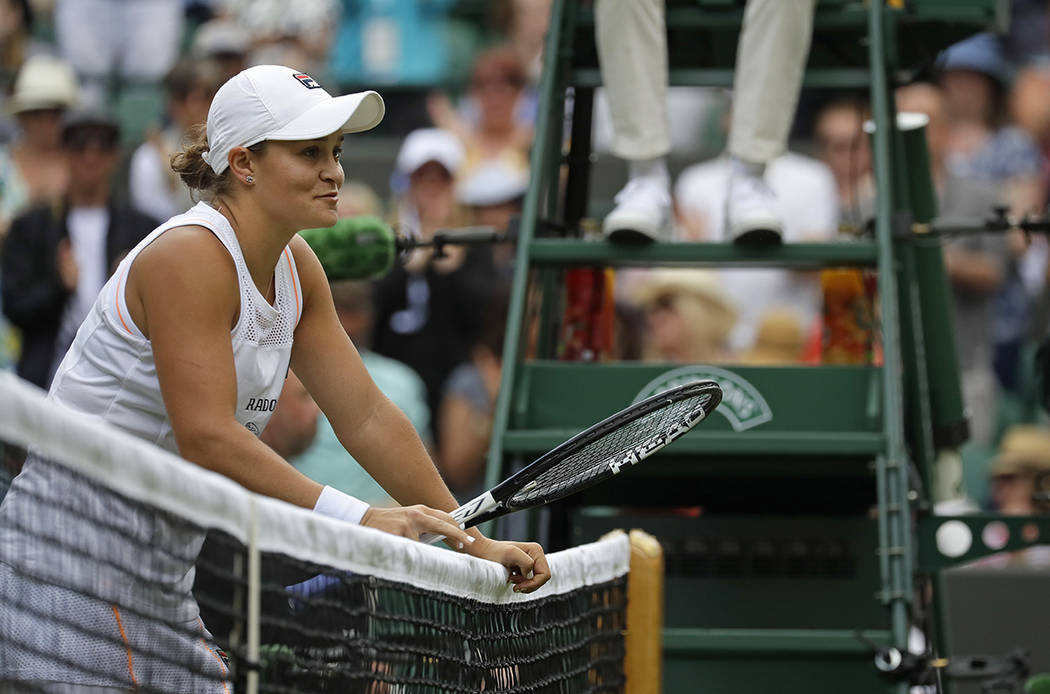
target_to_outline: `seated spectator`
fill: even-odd
[[[190,49],[190,56],[198,60],[212,60],[218,65],[221,72],[221,81],[224,82],[248,67],[247,57],[251,47],[251,37],[245,29],[231,18],[214,18],[197,27]]]
[[[643,359],[649,361],[691,363],[705,363],[725,361],[728,354],[728,338],[736,319],[736,313],[724,294],[716,274],[707,270],[662,267],[637,280],[633,293],[635,302],[645,310],[648,329],[643,337]]]
[[[496,292],[484,307],[484,326],[477,342],[472,349],[470,361],[460,365],[451,373],[445,385],[438,420],[441,433],[438,465],[446,482],[457,497],[462,500],[472,499],[483,492],[487,455],[492,429],[492,423],[500,383],[503,345],[508,309],[509,295],[505,292]]]
[[[465,154],[462,144],[452,133],[441,129],[425,128],[412,131],[404,140],[398,154],[390,186],[397,197],[396,217],[395,222],[402,234],[428,240],[436,229],[462,225],[466,221],[464,211],[458,207],[454,183],[462,165]]]
[[[999,452],[992,461],[988,472],[992,504],[995,510],[1005,515],[1038,515],[1044,512],[1033,500],[1037,476],[1050,474],[1050,429],[1043,425],[1015,425],[1006,432],[999,446]],[[981,566],[1036,566],[1045,568],[1050,566],[1050,547],[1039,546],[1016,552],[989,557],[981,561]]]
[[[19,376],[46,389],[94,300],[121,257],[157,226],[157,221],[113,200],[110,178],[119,160],[119,125],[110,117],[98,111],[67,112],[60,137],[68,162],[69,189],[60,205],[44,205],[27,211],[14,219],[3,251],[1,281],[4,312],[13,325],[21,329],[24,342],[17,366]]]
[[[465,178],[458,183],[456,193],[460,203],[468,208],[472,225],[492,227],[499,231],[510,231],[512,219],[521,213],[529,183],[528,171],[511,165],[504,160],[493,160],[477,167]],[[492,247],[493,254],[500,276],[509,281],[513,272],[514,243],[501,243]]]
[[[515,54],[507,47],[495,47],[482,52],[475,60],[469,88],[465,115],[456,112],[447,96],[434,94],[428,102],[431,117],[436,126],[454,132],[463,142],[466,153],[461,176],[466,177],[482,163],[493,160],[502,160],[514,168],[528,171],[528,154],[533,135],[532,127],[519,124],[516,118],[516,110],[526,82],[525,72]]]
[[[834,176],[838,199],[840,229],[856,235],[874,214],[874,199],[875,193],[871,167],[871,154],[868,135],[863,132],[863,125],[868,116],[866,106],[859,100],[849,97],[834,100],[822,107],[817,115],[814,134],[819,158],[828,166]]]
[[[757,366],[778,366],[799,364],[802,360],[805,338],[803,327],[799,322],[795,312],[789,309],[771,309],[762,316],[757,329],[755,342],[752,347],[736,355],[732,360],[736,363]]]
[[[2,240],[13,217],[31,206],[54,202],[64,195],[68,181],[68,167],[60,140],[62,114],[76,103],[77,97],[75,77],[69,65],[59,59],[44,54],[28,59],[19,73],[13,93],[7,102],[7,108],[16,118],[19,133],[10,145],[0,145],[0,240]]]
[[[418,374],[405,364],[376,353],[370,349],[373,322],[372,285],[366,282],[342,281],[332,284],[333,301],[341,323],[361,355],[363,363],[380,390],[404,412],[425,443],[430,440],[430,411],[426,402],[426,389]],[[312,444],[306,451],[289,461],[310,478],[361,499],[372,505],[389,505],[393,503],[389,496],[345,450],[338,440],[329,422],[322,413],[317,420],[317,433]]]
[[[437,411],[444,382],[455,367],[467,360],[481,327],[480,312],[463,308],[482,305],[499,281],[491,248],[451,246],[439,258],[431,248],[416,249],[375,284],[376,320],[373,348],[379,353],[406,363],[418,372],[426,384],[428,406],[433,413]],[[441,130],[426,129],[410,133],[399,152],[395,181],[407,181],[407,187],[398,202],[397,225],[403,234],[428,239],[436,229],[461,226],[468,220],[455,198],[454,175],[458,169],[463,150],[454,136]]]
[[[1006,98],[1010,84],[1009,69],[997,38],[990,34],[979,34],[952,46],[941,54],[938,62],[939,83],[943,90],[947,123],[946,146],[947,165],[960,177],[992,182],[1002,187],[1002,198],[1017,215],[1042,210],[1045,198],[1041,185],[1041,158],[1036,144],[1025,131],[1009,123]]]
[[[271,64],[288,65],[309,73],[319,82],[327,83],[326,63],[340,9],[339,0],[298,0],[290,3],[283,0],[216,0],[214,6],[220,18],[232,22],[246,30],[251,41],[247,61],[249,65]]]
[[[164,220],[186,211],[196,203],[189,189],[171,167],[170,156],[179,150],[192,128],[206,121],[212,98],[223,82],[222,72],[216,63],[205,60],[186,59],[176,64],[164,81],[170,125],[163,131],[151,133],[147,140],[136,149],[131,158],[129,172],[129,187],[132,205],[140,211],[155,218]]]
[[[763,177],[775,196],[783,220],[782,239],[786,242],[818,241],[834,239],[839,221],[838,198],[834,177],[827,166],[811,158],[789,152],[769,161]],[[812,274],[781,269],[755,268],[732,268],[718,271],[719,283],[738,317],[730,341],[731,351],[739,352],[753,346],[759,319],[765,311],[777,306],[792,308],[802,326],[810,326],[820,314],[821,302],[819,282]],[[725,233],[724,215],[731,171],[730,157],[724,155],[716,159],[688,167],[679,175],[674,188],[675,207],[683,238],[693,241],[722,241]]]

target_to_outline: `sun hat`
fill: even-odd
[[[990,471],[991,476],[1023,474],[1031,474],[1040,470],[1050,470],[1050,431],[1047,427],[1035,425],[1014,425],[1005,434],[1000,444],[1000,453],[993,459]]]
[[[689,268],[659,268],[649,272],[638,280],[632,292],[632,298],[640,307],[647,308],[658,303],[665,297],[686,296],[701,300],[713,310],[713,318],[719,326],[719,331],[728,332],[736,320],[736,311],[723,291],[715,274],[708,270]]]
[[[461,204],[473,207],[488,207],[513,202],[524,196],[528,190],[529,180],[529,172],[527,168],[502,157],[481,162],[462,175],[456,191],[457,198]]]
[[[13,92],[7,104],[7,111],[12,114],[35,110],[58,108],[70,108],[77,101],[77,87],[75,74],[68,63],[58,58],[44,54],[38,54],[27,59],[19,71],[14,85]]]
[[[401,174],[410,175],[427,163],[433,161],[443,166],[453,177],[457,174],[465,156],[464,148],[459,138],[448,131],[436,128],[422,128],[413,131],[407,135],[401,147],[396,160],[396,168]]]
[[[266,140],[291,141],[316,139],[338,132],[348,133],[369,130],[382,120],[385,110],[384,102],[377,92],[367,91],[333,97],[308,75],[288,67],[273,65],[259,65],[246,69],[228,80],[216,93],[210,108],[207,121],[207,137],[210,149],[202,155],[216,174],[221,174],[228,166],[228,154],[236,146],[248,147]]]
[[[753,345],[736,356],[739,363],[754,365],[779,365],[796,363],[800,361],[804,345],[805,338],[802,324],[796,312],[787,308],[773,308],[764,313],[758,323]]]

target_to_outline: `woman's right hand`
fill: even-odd
[[[461,528],[449,514],[423,505],[387,508],[372,507],[362,516],[361,525],[378,529],[417,541],[421,534],[428,533],[444,536],[448,544],[461,550],[473,542],[474,538]]]

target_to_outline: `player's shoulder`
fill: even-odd
[[[178,272],[185,275],[220,280],[236,276],[236,266],[232,255],[215,233],[206,227],[194,224],[186,224],[167,229],[141,250],[134,263],[150,271]]]

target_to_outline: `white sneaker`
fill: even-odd
[[[627,185],[615,196],[616,208],[605,217],[603,224],[603,233],[609,241],[627,243],[638,243],[658,241],[671,241],[673,234],[671,222],[671,198],[668,184],[655,178],[641,177],[630,180]]]
[[[757,176],[737,174],[730,177],[727,196],[725,217],[728,236],[734,243],[752,245],[775,245],[781,242],[783,224],[777,201],[776,196],[763,179]]]

